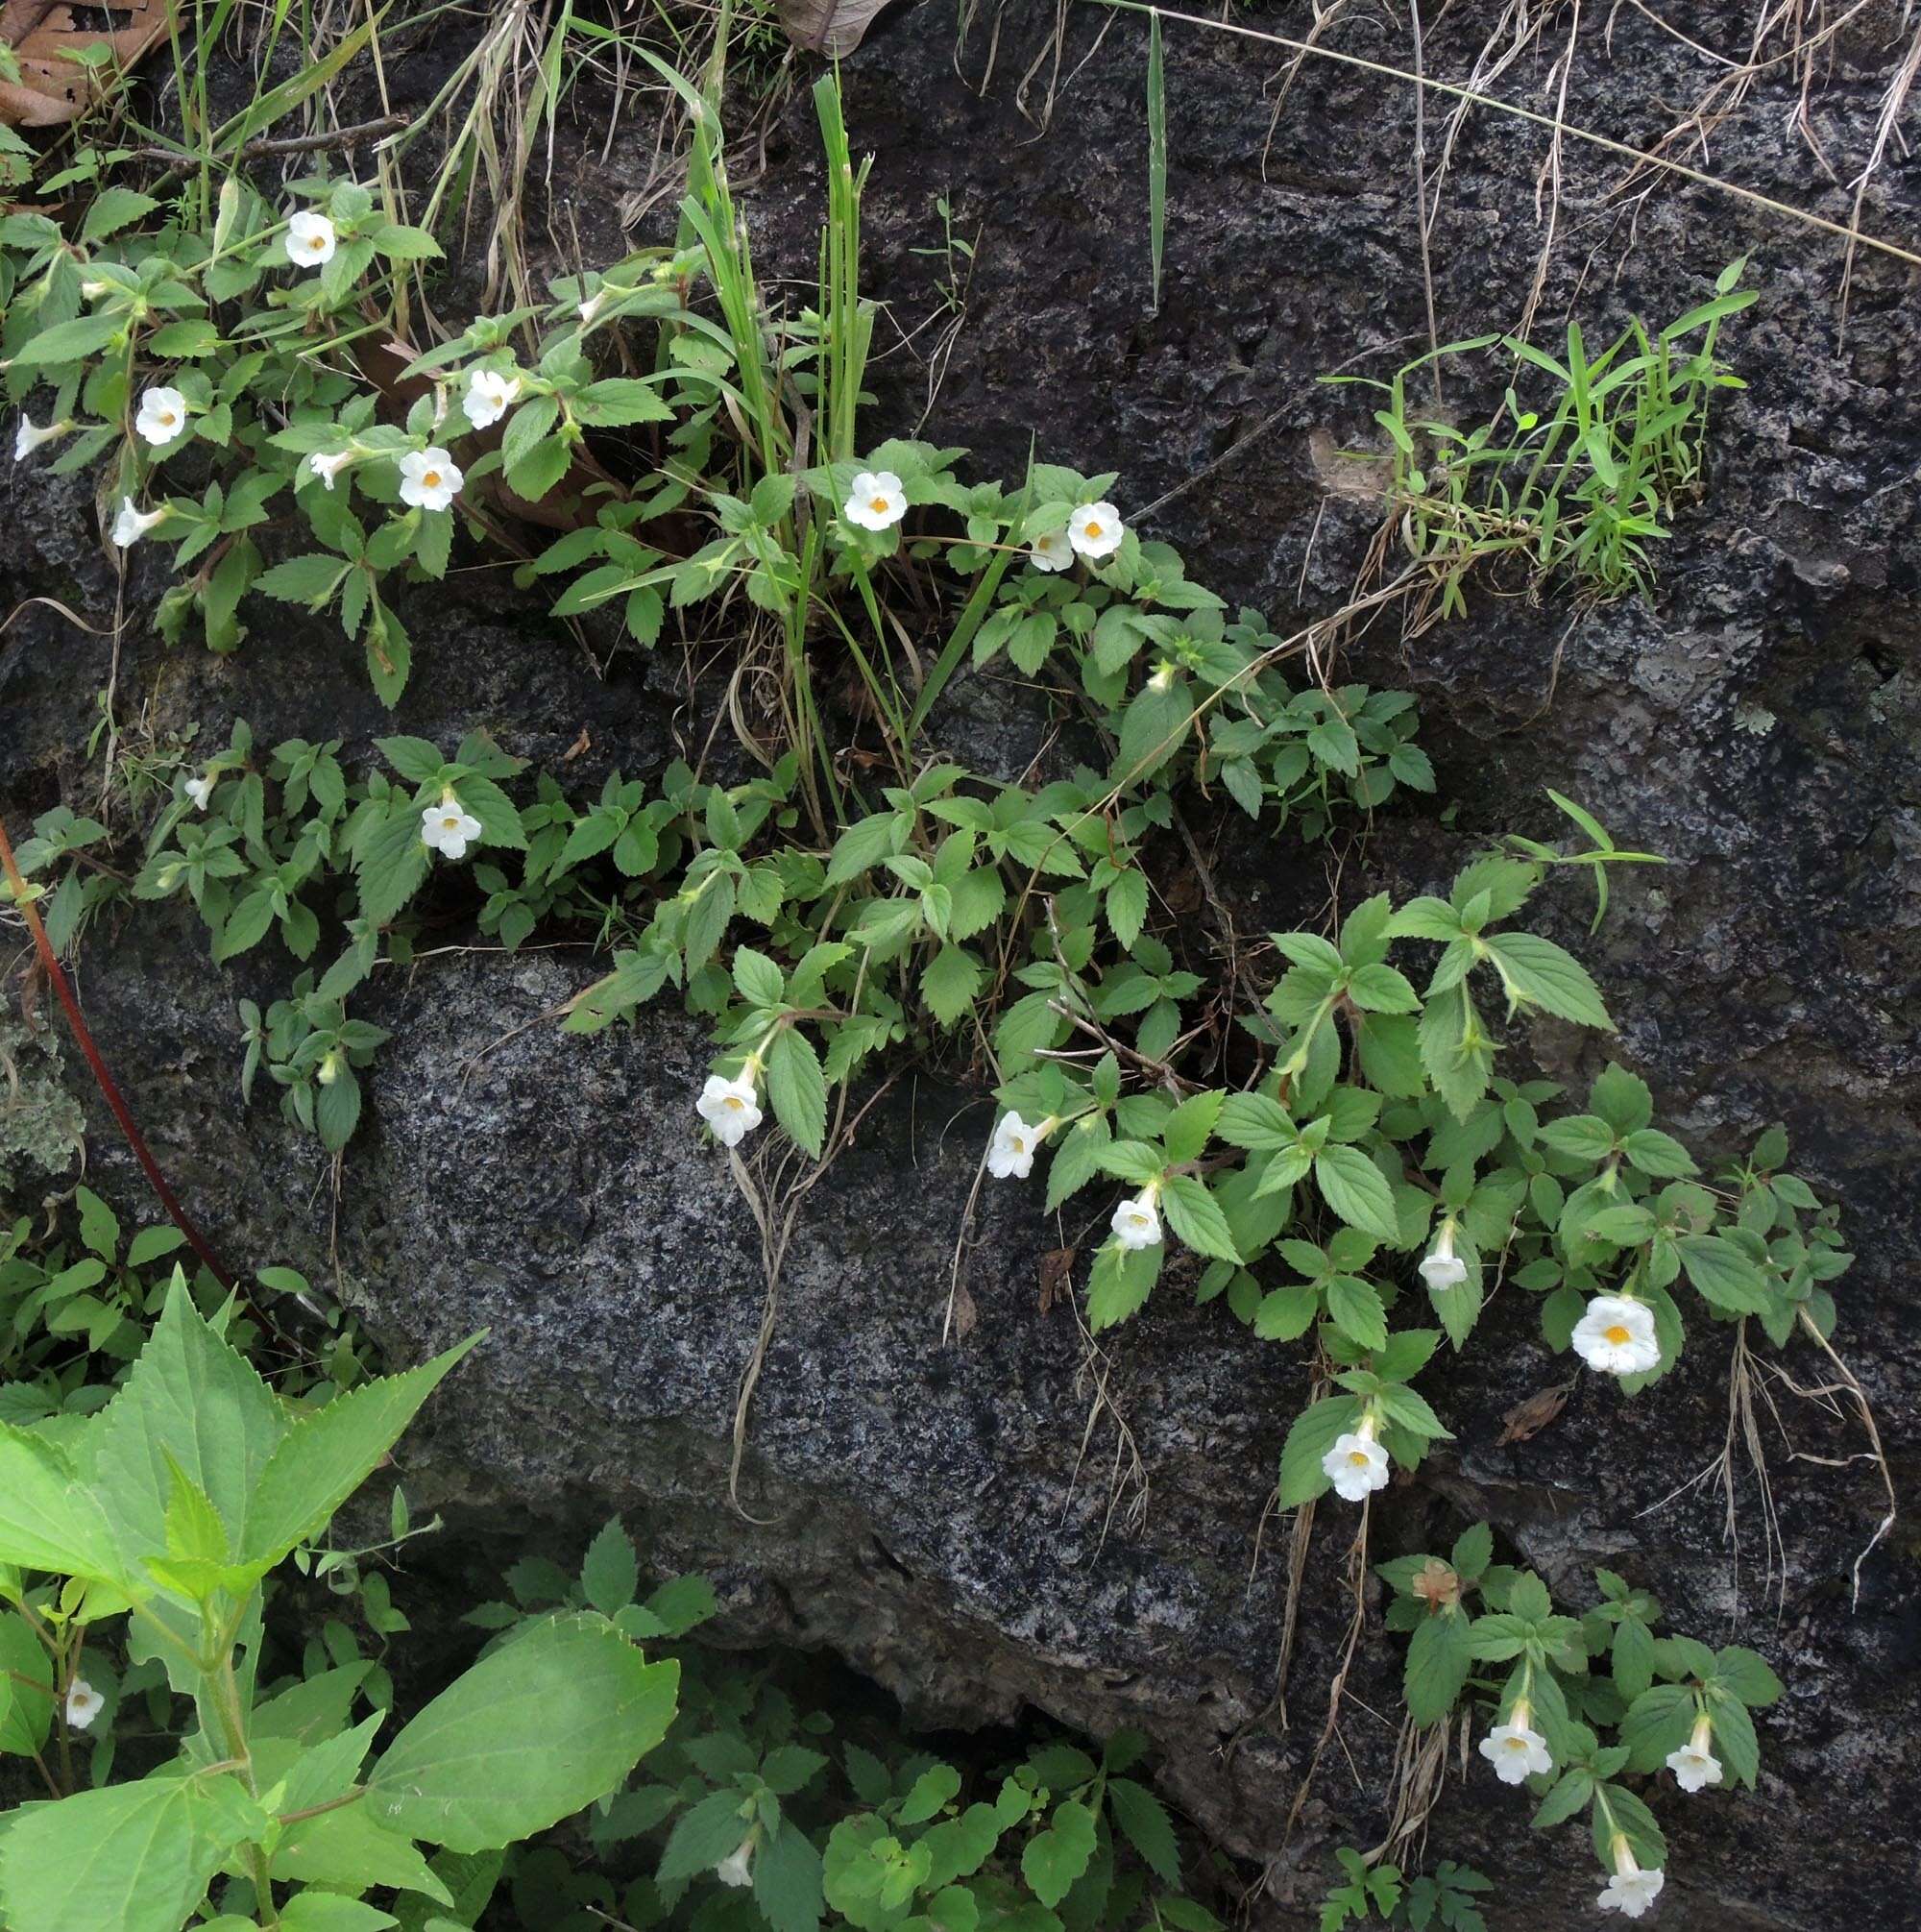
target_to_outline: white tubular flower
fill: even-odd
[[[1600,1295],[1591,1301],[1572,1333],[1572,1344],[1590,1368],[1622,1377],[1653,1369],[1661,1359],[1652,1310],[1643,1303],[1621,1296]]]
[[[1357,1431],[1340,1435],[1323,1460],[1322,1467],[1332,1482],[1337,1494],[1345,1501],[1359,1502],[1374,1491],[1386,1487],[1390,1473],[1388,1454],[1375,1439],[1376,1419],[1370,1415],[1364,1416]]]
[[[464,809],[451,791],[445,793],[440,804],[423,810],[422,839],[428,847],[454,861],[464,858],[470,843],[478,837],[482,829],[480,822]]]
[[[1518,1699],[1510,1711],[1507,1723],[1494,1728],[1478,1747],[1481,1755],[1489,1760],[1503,1784],[1520,1785],[1530,1775],[1550,1773],[1554,1765],[1544,1738],[1530,1726],[1531,1709],[1525,1699]]]
[[[337,245],[336,230],[328,217],[314,210],[303,210],[290,216],[284,243],[287,257],[297,265],[305,268],[322,267],[334,257]]]
[[[1029,561],[1033,568],[1044,573],[1057,573],[1070,568],[1074,558],[1074,547],[1065,528],[1045,533],[1033,539],[1029,549]]]
[[[1119,548],[1125,534],[1125,527],[1114,506],[1106,501],[1077,508],[1070,518],[1067,532],[1072,550],[1096,561],[1111,554]]]
[[[351,448],[334,454],[311,452],[306,459],[306,466],[310,474],[318,478],[329,493],[333,490],[339,474],[354,460],[355,452]]]
[[[613,291],[604,285],[578,305],[578,316],[583,330],[591,328],[600,312],[612,298]]]
[[[87,1728],[104,1706],[105,1699],[85,1678],[77,1676],[70,1681],[64,1703],[65,1720],[70,1729],[81,1730]]]
[[[154,512],[142,513],[136,509],[131,497],[124,497],[110,532],[111,542],[123,549],[128,548],[164,521],[168,513],[164,506]]]
[[[1666,1755],[1666,1764],[1673,1772],[1683,1791],[1690,1794],[1722,1783],[1723,1770],[1720,1761],[1712,1754],[1713,1732],[1711,1719],[1703,1712],[1696,1720],[1689,1744]]]
[[[13,447],[13,460],[17,463],[44,443],[61,438],[70,432],[73,426],[69,420],[54,422],[43,428],[36,426],[23,411],[18,420]]]
[[[1467,1264],[1456,1257],[1454,1246],[1455,1221],[1451,1216],[1443,1221],[1433,1248],[1420,1264],[1419,1271],[1431,1290],[1442,1290],[1459,1285],[1467,1279]]]
[[[736,1849],[714,1868],[716,1877],[725,1886],[736,1888],[746,1888],[752,1884],[751,1856],[754,1846],[754,1837],[750,1834]]]
[[[848,521],[872,531],[885,530],[900,521],[905,515],[907,503],[900,478],[891,471],[861,472],[854,478],[850,494],[843,505],[843,514]]]
[[[1150,1186],[1138,1196],[1122,1203],[1115,1209],[1109,1227],[1123,1250],[1135,1251],[1158,1244],[1163,1237],[1155,1188]]]
[[[469,371],[467,390],[462,400],[462,409],[474,429],[483,429],[498,422],[520,395],[522,386],[519,377],[509,377],[493,370],[478,368]]]
[[[1009,1111],[997,1122],[990,1140],[986,1156],[988,1171],[996,1179],[1013,1178],[1027,1179],[1031,1172],[1036,1151],[1055,1123],[1052,1117],[1031,1126],[1016,1112]]]
[[[216,781],[211,774],[186,779],[183,788],[184,794],[192,802],[197,810],[207,811]]]
[[[751,1059],[737,1077],[730,1079],[717,1074],[709,1076],[695,1104],[696,1110],[723,1146],[734,1148],[763,1122],[756,1080],[758,1064]],[[745,1846],[736,1856],[744,1856]]]
[[[179,390],[167,386],[148,387],[143,391],[134,426],[136,433],[153,447],[161,448],[175,441],[185,429],[188,412],[184,397]]]
[[[444,450],[431,447],[424,451],[407,452],[400,460],[401,500],[410,505],[429,510],[444,511],[450,507],[463,481],[463,474]]]
[[[1639,1867],[1624,1835],[1617,1834],[1614,1843],[1616,1874],[1597,1896],[1597,1905],[1604,1911],[1618,1911],[1631,1920],[1639,1920],[1648,1910],[1660,1894],[1665,1883],[1665,1872],[1659,1869],[1644,1870]]]

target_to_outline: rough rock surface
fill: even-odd
[[[282,989],[283,957],[218,970],[177,912],[142,908],[94,936],[82,973],[93,1022],[177,1186],[244,1264],[289,1260],[339,1288],[399,1356],[493,1332],[409,1453],[409,1488],[450,1511],[471,1559],[534,1532],[564,1553],[618,1507],[662,1567],[715,1571],[733,1637],[831,1647],[940,1721],[978,1722],[1032,1704],[1093,1731],[1133,1722],[1155,1736],[1167,1789],[1224,1846],[1256,1859],[1275,1851],[1344,1637],[1345,1514],[1317,1528],[1282,1717],[1273,1701],[1287,1536],[1262,1511],[1303,1363],[1169,1292],[1093,1358],[1066,1308],[1039,1309],[1040,1253],[1085,1231],[1038,1227],[1026,1191],[992,1192],[964,1273],[977,1326],[943,1343],[952,1258],[988,1114],[981,1097],[909,1072],[867,1119],[857,1147],[800,1205],[749,1424],[738,1514],[726,1495],[737,1393],[764,1317],[761,1240],[725,1164],[688,1131],[703,1036],[671,1013],[588,1042],[543,1022],[591,970],[578,952],[453,952],[381,979],[364,1010],[394,1032],[339,1183],[265,1104],[239,1112],[231,1002]],[[1838,1334],[1909,1485],[1921,1348],[1910,1272],[1921,1235],[1917,531],[1921,347],[1913,270],[1863,253],[1842,337],[1839,243],[1708,189],[1662,182],[1639,204],[1610,196],[1621,165],[1568,139],[1539,339],[1679,313],[1743,250],[1763,298],[1732,337],[1746,388],[1717,413],[1709,493],[1662,551],[1660,601],[1569,615],[1493,599],[1402,648],[1390,624],[1356,647],[1359,674],[1420,691],[1453,827],[1387,814],[1366,864],[1398,892],[1431,889],[1477,838],[1557,830],[1539,787],[1553,783],[1671,868],[1624,882],[1616,917],[1588,944],[1580,891],[1560,902],[1670,1124],[1716,1158],[1785,1117],[1802,1172],[1842,1200],[1857,1249]],[[1170,210],[1162,308],[1150,314],[1141,24],[1073,10],[1048,131],[1021,117],[1015,86],[1056,16],[1010,5],[983,95],[956,73],[950,11],[924,3],[885,15],[845,73],[855,146],[877,151],[867,225],[871,282],[909,329],[931,310],[938,190],[981,251],[928,432],[1011,471],[1028,451],[1124,474],[1122,506],[1180,546],[1200,578],[1286,623],[1339,602],[1366,543],[1368,511],[1324,496],[1314,430],[1363,439],[1366,410],[1311,379],[1353,360],[1378,374],[1425,339],[1411,180],[1412,93],[1364,73],[1309,63],[1268,128],[1284,49],[1169,22]],[[1676,1629],[1756,1644],[1791,1684],[1765,1724],[1759,1795],[1656,1801],[1675,1846],[1665,1922],[1728,1929],[1910,1922],[1914,1727],[1921,1719],[1921,1618],[1906,1525],[1869,1559],[1852,1609],[1848,1569],[1884,1505],[1871,1469],[1795,1462],[1763,1414],[1787,1567],[1767,1594],[1759,1492],[1737,1455],[1738,1564],[1712,1483],[1674,1495],[1724,1448],[1727,1332],[1698,1324],[1681,1374],[1634,1406],[1588,1383],[1533,1441],[1498,1447],[1503,1410],[1567,1374],[1510,1294],[1433,1391],[1459,1440],[1374,1516],[1375,1553],[1432,1545],[1477,1513],[1578,1602],[1597,1560],[1658,1591]],[[449,742],[475,724],[549,764],[589,725],[582,777],[657,768],[672,743],[670,673],[623,660],[606,684],[532,605],[489,586],[409,618],[423,648],[397,726]],[[122,638],[121,713],[222,743],[229,719],[363,744],[385,723],[338,636],[284,621],[221,663]],[[1546,135],[1477,113],[1456,142],[1433,231],[1434,300],[1444,339],[1516,322],[1543,242],[1530,189]],[[0,798],[10,822],[94,789],[83,746],[109,647],[33,607],[0,640]],[[1372,1626],[1319,1787],[1256,1922],[1307,1924],[1329,1844],[1378,1836],[1397,1660]],[[1500,1881],[1495,1926],[1590,1923],[1593,1873],[1575,1833],[1530,1837],[1524,1802],[1471,1773],[1442,1798],[1432,1845]],[[1583,23],[1566,117],[1638,145],[1656,139],[1716,71],[1638,12]],[[79,492],[6,477],[6,599],[46,594],[100,624],[114,599]],[[1714,136],[1714,168],[1771,197],[1844,217],[1848,202],[1784,123],[1799,84],[1783,61]],[[777,127],[746,206],[764,273],[810,277],[821,174],[804,100]],[[1867,12],[1820,62],[1812,115],[1844,178],[1860,163],[1890,63],[1895,9]],[[1247,930],[1315,915],[1321,867],[1229,829],[1216,862]],[[615,248],[609,210],[644,178],[652,143],[637,131],[571,200],[590,257]],[[1921,164],[1895,150],[1866,201],[1864,225],[1898,239],[1921,232]],[[1770,1382],[1794,1448],[1846,1458],[1860,1434]],[[912,429],[929,383],[909,349],[876,372],[886,427]],[[1358,12],[1332,23],[1328,44],[1402,64],[1405,34]],[[93,1184],[133,1198],[133,1169],[91,1098]],[[1464,75],[1474,23],[1449,15],[1428,37],[1428,72]],[[1541,106],[1567,11],[1503,87]],[[1591,1074],[1595,1047],[1545,1028],[1531,1044],[1557,1077]],[[1019,741],[991,693],[969,704],[969,755]],[[440,69],[429,51],[389,71],[397,107],[427,98]],[[1693,38],[1745,47],[1739,8],[1690,9]],[[1236,23],[1300,33],[1306,8],[1238,13]],[[959,67],[979,82],[991,24],[980,20]],[[1804,1348],[1784,1364],[1804,1386],[1827,1378]]]

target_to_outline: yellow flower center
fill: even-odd
[[[171,427],[178,421],[175,413],[169,410],[162,410],[158,413],[158,421],[164,427]]]
[[[1099,540],[1103,534],[1103,526],[1099,522],[1091,519],[1083,524],[1082,530],[1083,535],[1091,540]]]
[[[1632,1340],[1632,1333],[1626,1326],[1617,1323],[1605,1330],[1605,1339],[1616,1346],[1625,1345]]]
[[[1504,1741],[1506,1749],[1512,1751],[1517,1750],[1524,1751],[1527,1748],[1526,1741],[1519,1736],[1511,1736]]]
[[[422,481],[426,488],[436,488],[440,487],[442,480],[441,473],[435,469],[428,469],[423,473]]]
[[[309,237],[308,244],[309,248],[316,252],[324,250],[326,243],[326,237],[320,233],[315,233]]]
[[[876,495],[870,499],[870,510],[877,514],[886,514],[889,507],[888,500],[884,495]]]
[[[455,814],[443,815],[442,824],[444,830],[450,832],[457,830],[460,822],[459,815]]]
[[[1348,1459],[1350,1465],[1356,1467],[1367,1467],[1371,1459],[1364,1451],[1350,1451]]]

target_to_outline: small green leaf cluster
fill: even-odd
[[[1444,1859],[1432,1873],[1406,1878],[1400,1868],[1385,1860],[1373,1864],[1350,1846],[1339,1846],[1334,1853],[1346,1878],[1331,1887],[1321,1905],[1320,1932],[1338,1932],[1350,1923],[1379,1922],[1419,1932],[1486,1932],[1485,1920],[1475,1899],[1493,1889],[1490,1881],[1474,1870]]]
[[[1717,392],[1744,386],[1717,355],[1721,324],[1758,300],[1757,291],[1739,289],[1745,256],[1721,271],[1714,295],[1652,336],[1638,318],[1606,349],[1590,360],[1578,322],[1568,321],[1563,359],[1513,336],[1486,336],[1441,346],[1405,364],[1388,382],[1353,375],[1324,378],[1327,382],[1362,384],[1386,396],[1374,417],[1390,440],[1386,456],[1365,456],[1383,465],[1385,523],[1424,578],[1422,604],[1445,617],[1466,615],[1465,579],[1490,559],[1514,558],[1537,585],[1564,577],[1598,597],[1653,593],[1649,546],[1669,534],[1663,520],[1677,501],[1700,488],[1709,408]],[[1409,415],[1408,380],[1438,361],[1496,345],[1548,385],[1545,400],[1529,404],[1509,384],[1500,412],[1472,428]]]
[[[1533,1824],[1544,1830],[1590,1811],[1595,1851],[1605,1871],[1616,1871],[1616,1839],[1624,1836],[1636,1861],[1648,1871],[1666,1866],[1666,1842],[1644,1797],[1616,1779],[1655,1775],[1691,1741],[1716,1757],[1714,1781],[1755,1788],[1761,1754],[1751,1713],[1779,1700],[1783,1686],[1763,1658],[1739,1645],[1715,1651],[1689,1637],[1656,1635],[1663,1612],[1657,1600],[1609,1569],[1594,1572],[1601,1601],[1578,1617],[1558,1612],[1539,1577],[1494,1561],[1489,1526],[1477,1523],[1461,1535],[1447,1557],[1412,1553],[1377,1567],[1396,1594],[1386,1612],[1387,1627],[1410,1634],[1402,1683],[1409,1716],[1419,1725],[1447,1723],[1463,1701],[1491,1710],[1496,1722],[1537,1732],[1553,1763],[1525,1780],[1539,1801]]]

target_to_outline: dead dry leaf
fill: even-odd
[[[1071,1246],[1043,1252],[1039,1265],[1039,1312],[1046,1315],[1057,1301],[1066,1301],[1072,1295],[1072,1272],[1077,1250]]]
[[[1550,1425],[1564,1408],[1573,1384],[1569,1382],[1538,1391],[1505,1412],[1503,1416],[1504,1429],[1496,1446],[1528,1440]]]
[[[804,48],[837,59],[849,54],[859,45],[869,26],[889,0],[780,0],[779,14],[781,25],[794,42]]]
[[[59,0],[6,0],[0,11],[0,40],[13,49],[20,71],[19,83],[0,82],[0,124],[21,127],[56,126],[76,119],[100,93],[99,76],[133,67],[166,32],[178,0],[104,0],[77,9]],[[77,57],[104,42],[113,54],[113,66],[95,70],[83,65]],[[113,25],[80,24],[80,20],[99,21],[103,15]]]

